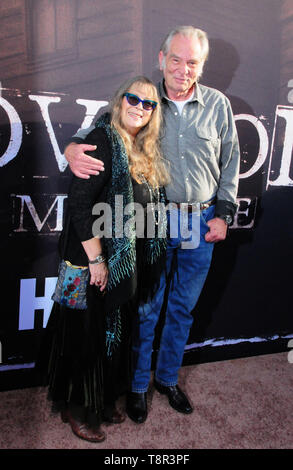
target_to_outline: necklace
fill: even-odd
[[[155,225],[158,225],[158,214],[156,214],[154,207],[154,202],[159,202],[159,187],[153,188],[147,180],[143,174],[141,174],[140,177],[141,181],[147,186],[149,192],[150,198],[150,203],[149,203],[147,203],[147,207],[148,209],[149,205],[150,204],[151,209]]]

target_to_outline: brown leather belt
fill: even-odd
[[[171,204],[175,206],[179,209],[182,209],[187,211],[188,212],[192,212],[196,210],[197,210],[198,205],[196,204],[179,203],[168,201],[168,204]],[[216,198],[214,198],[209,201],[204,203],[200,203],[200,210],[204,210],[208,208],[216,203]]]

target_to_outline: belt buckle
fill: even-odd
[[[202,203],[200,203],[200,210],[204,210],[215,204],[215,198],[211,199],[210,201]]]
[[[208,208],[210,205],[210,203],[200,203],[200,210],[204,210]]]

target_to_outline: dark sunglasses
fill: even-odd
[[[143,109],[147,111],[154,110],[156,107],[158,103],[154,101],[150,100],[142,100],[137,96],[133,94],[129,93],[124,93],[123,97],[124,95],[131,106],[137,106],[141,101]]]

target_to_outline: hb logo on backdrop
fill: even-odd
[[[53,302],[51,298],[55,288],[57,277],[49,277],[44,279],[44,296],[36,296],[36,286],[37,282],[41,282],[41,280],[36,278],[28,279],[20,279],[20,290],[19,313],[19,330],[30,330],[34,329],[35,321],[35,315],[43,315],[43,327],[45,327],[49,318]]]

